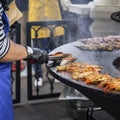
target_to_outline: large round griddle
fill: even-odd
[[[120,119],[120,113],[119,115],[120,105],[120,92],[107,92],[107,93],[103,90],[98,88],[98,87],[90,85],[86,85],[85,83],[81,81],[77,81],[73,80],[67,75],[63,74],[65,73],[60,73],[56,71],[56,67],[50,67],[50,73],[56,78],[62,82],[78,90],[86,96],[97,105],[101,107],[109,113],[115,118],[118,120]],[[92,51],[82,50],[76,47],[75,48],[75,44],[78,44],[77,41],[59,47],[53,50],[51,53],[54,53],[59,51],[67,53],[71,53],[73,56],[77,58],[77,61],[90,63],[103,66],[104,68],[102,72],[104,73],[108,73],[113,77],[120,77],[120,71],[116,70],[112,64],[113,60],[117,57],[120,56],[120,51],[118,50],[114,50],[110,52],[111,51]]]

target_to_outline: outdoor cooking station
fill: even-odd
[[[105,110],[116,119],[119,120],[120,118],[119,109],[120,111],[120,93],[118,92],[111,92],[105,93],[103,90],[91,85],[86,85],[84,82],[72,80],[71,78],[61,73],[57,72],[56,71],[56,67],[54,66],[50,67],[48,67],[50,73],[56,78],[65,84],[66,84],[76,89],[82,93],[92,101],[96,104],[95,105],[99,106],[104,110]],[[66,44],[55,49],[50,53],[54,53],[59,51],[67,53],[71,53],[73,56],[77,58],[76,62],[77,61],[89,63],[96,64],[96,65],[100,65],[104,66],[103,72],[108,73],[113,77],[120,77],[120,71],[116,70],[112,63],[115,58],[120,56],[120,50],[106,51],[96,51],[82,50],[74,46],[77,44],[79,44],[79,39],[78,41],[67,44]]]

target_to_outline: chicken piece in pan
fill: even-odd
[[[115,91],[120,91],[120,78],[113,78],[113,80],[109,82],[108,83],[105,88],[106,91],[112,91],[110,90]]]
[[[86,84],[90,84],[97,85],[103,81],[106,81],[111,79],[112,77],[111,76],[107,74],[94,73],[92,74],[91,74],[87,76],[86,77],[86,81],[85,79]]]
[[[84,72],[78,73],[80,72],[74,72],[71,76],[72,79],[76,80],[80,80],[84,81],[86,76],[87,76],[94,73],[93,71],[86,71],[88,72]]]

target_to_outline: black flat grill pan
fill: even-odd
[[[120,92],[109,92],[107,93],[103,90],[96,87],[97,86],[88,85],[81,81],[77,81],[73,80],[68,76],[67,76],[62,73],[60,73],[56,72],[56,67],[50,67],[52,68],[48,68],[50,72],[54,77],[58,79],[62,82],[78,90],[82,93],[97,105],[101,107],[109,113],[115,118],[118,120],[120,120],[120,116],[119,112],[120,108]],[[65,45],[61,46],[52,51],[53,52],[61,51],[64,52],[64,51],[69,53],[73,54],[73,56],[77,58],[77,61],[89,63],[97,65],[100,65],[104,67],[103,71],[101,72],[105,73],[109,73],[112,77],[120,77],[120,71],[119,71],[116,69],[114,67],[112,63],[115,58],[120,56],[120,50],[114,50],[110,52],[108,51],[85,51],[75,47],[74,44],[75,43],[76,45],[76,42],[75,42]]]

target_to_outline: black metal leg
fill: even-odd
[[[39,95],[40,87],[39,89],[38,83],[37,81],[36,91],[37,95]],[[38,81],[38,78],[35,79]]]
[[[93,117],[93,107],[89,108],[88,107],[87,114],[87,120],[94,120]]]
[[[37,81],[36,91],[37,95],[39,95],[40,87],[39,89],[38,82],[38,77],[39,79],[38,72],[38,64],[37,63],[35,64],[36,70],[35,69],[36,74],[35,72],[35,78]]]
[[[49,71],[47,70],[46,76],[49,81],[50,85],[51,94],[53,94],[54,86],[54,79],[56,78],[50,78],[49,75]]]

